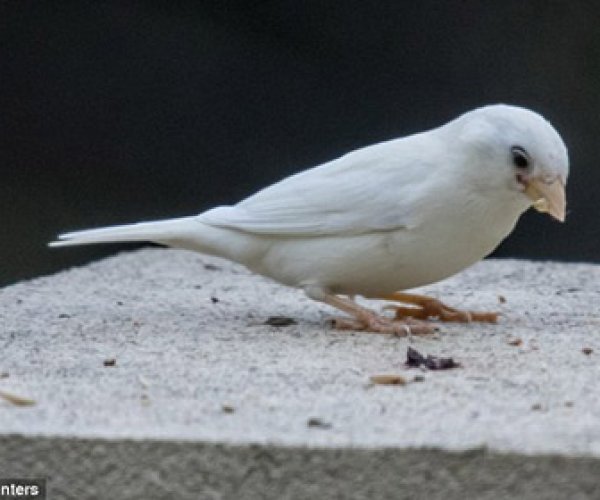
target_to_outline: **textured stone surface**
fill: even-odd
[[[487,500],[520,499],[535,500],[595,499],[600,498],[599,465],[596,459],[553,456],[529,456],[493,453],[480,449],[452,453],[442,450],[387,448],[383,449],[282,447],[262,445],[228,445],[197,442],[107,440],[59,438],[27,438],[12,436],[0,438],[2,471],[27,477],[46,476],[50,499],[73,500],[109,498],[113,499],[170,499],[185,500],[250,499],[255,500],[322,499],[466,500]]]
[[[556,498],[586,498],[593,493],[592,469],[600,452],[600,400],[597,385],[600,375],[600,267],[586,264],[537,263],[522,261],[486,261],[449,280],[420,290],[459,307],[499,310],[505,313],[499,325],[442,325],[438,338],[407,338],[330,331],[323,323],[333,311],[304,297],[300,291],[281,287],[225,261],[176,250],[147,249],[124,254],[81,268],[11,286],[0,291],[0,390],[34,399],[34,406],[19,407],[0,400],[1,469],[25,474],[29,463],[39,472],[52,469],[48,456],[67,464],[74,456],[79,469],[98,469],[125,478],[124,470],[163,482],[166,489],[177,474],[193,474],[196,468],[217,482],[208,498],[218,498],[218,484],[230,483],[217,456],[225,456],[252,477],[250,492],[263,484],[277,485],[292,472],[313,471],[295,484],[315,487],[329,478],[347,478],[343,484],[352,485],[351,467],[372,472],[363,478],[374,488],[385,483],[409,488],[410,477],[386,477],[409,466],[416,487],[434,478],[440,489],[428,491],[428,499],[468,480],[475,455],[484,469],[473,481],[480,486],[509,473],[502,490],[481,489],[509,495],[528,467],[562,471],[555,481],[572,482],[568,495]],[[426,354],[454,357],[463,367],[447,371],[426,372],[403,366],[409,345]],[[400,374],[410,382],[404,386],[371,386],[369,376],[383,373]],[[292,317],[297,323],[280,328],[262,324],[271,316]],[[64,487],[76,466],[55,475],[54,485]],[[144,467],[144,454],[159,456]],[[471,448],[489,450],[454,454]],[[271,453],[280,454],[281,461],[269,459]],[[573,478],[580,460],[582,474]],[[296,496],[290,489],[277,494]],[[555,485],[548,494],[562,491]],[[90,489],[101,484],[90,480]],[[308,425],[310,418],[322,425]]]

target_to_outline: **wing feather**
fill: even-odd
[[[401,139],[378,144],[352,152],[338,159],[289,177],[262,190],[234,206],[221,206],[199,215],[201,221],[215,226],[226,227],[252,233],[309,236],[343,234],[357,234],[373,231],[386,231],[409,226],[419,195],[419,189],[422,182],[426,182],[426,168],[420,168],[423,160],[406,154],[407,150],[403,143],[407,139]]]

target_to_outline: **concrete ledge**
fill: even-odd
[[[577,499],[600,498],[599,463],[594,458],[569,458],[557,456],[526,456],[515,454],[501,454],[479,449],[463,452],[449,452],[442,450],[388,448],[382,449],[285,447],[262,445],[231,445],[196,442],[115,440],[7,436],[0,438],[2,471],[12,471],[13,475],[31,477],[47,476],[50,498],[73,500],[105,498],[148,499],[287,499],[313,499],[317,498],[427,500]]]
[[[501,310],[506,314],[499,325],[443,325],[439,339],[403,339],[386,336],[332,332],[322,325],[330,310],[303,297],[300,292],[275,285],[230,263],[181,251],[148,249],[121,255],[84,267],[8,287],[0,291],[1,347],[0,390],[34,399],[36,405],[19,407],[0,400],[0,468],[2,475],[49,476],[48,488],[60,498],[163,498],[169,493],[178,498],[389,498],[595,498],[599,497],[600,407],[597,385],[600,378],[600,267],[586,264],[535,263],[522,261],[486,261],[454,278],[422,290],[460,307]],[[452,357],[463,364],[461,369],[424,372],[403,366],[408,344],[425,353]],[[404,386],[371,386],[369,376],[382,373],[400,374],[410,382]],[[262,324],[271,316],[290,316],[298,323],[281,328]],[[425,380],[413,383],[416,374]]]

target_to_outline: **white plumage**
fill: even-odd
[[[225,257],[284,284],[303,288],[313,298],[324,301],[353,315],[356,321],[339,323],[350,327],[382,332],[430,331],[429,327],[409,318],[387,319],[336,295],[362,295],[375,298],[389,297],[395,292],[437,281],[458,272],[486,256],[510,233],[522,212],[532,205],[562,221],[565,213],[564,187],[568,174],[568,160],[566,148],[558,133],[545,119],[531,111],[513,106],[493,105],[471,111],[437,129],[359,149],[340,158],[289,177],[264,189],[235,205],[215,208],[193,217],[112,227],[64,234],[51,246],[61,246],[118,241],[151,241]],[[408,295],[402,294],[402,302],[412,302],[424,308],[423,300],[408,300]],[[441,309],[435,315],[446,320]]]

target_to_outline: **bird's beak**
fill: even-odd
[[[532,205],[537,211],[542,212],[549,213],[552,217],[561,222],[565,221],[566,199],[565,188],[564,183],[559,176],[550,181],[537,177],[533,177],[525,182],[526,187],[524,193],[533,201]]]

